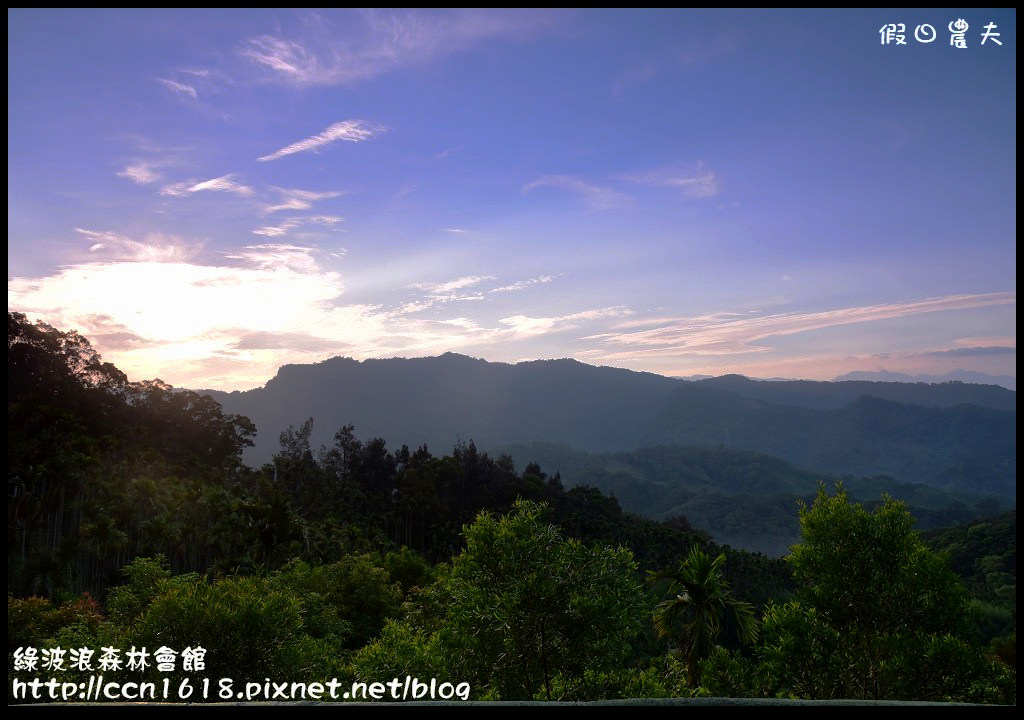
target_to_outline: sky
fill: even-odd
[[[157,378],[184,388],[244,389],[261,386],[283,365],[331,358],[419,357],[452,351],[500,362],[569,357],[588,363],[683,376],[699,374],[829,379],[857,369],[943,374],[957,368],[1016,376],[1016,30],[1013,10],[736,11],[594,11],[8,10],[8,309],[82,335],[134,380]],[[951,45],[949,24],[966,21],[965,48]],[[905,25],[903,45],[879,32],[889,23]],[[922,24],[936,29],[931,43],[914,38]]]

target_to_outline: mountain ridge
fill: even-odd
[[[565,487],[590,486],[616,499],[624,510],[663,522],[682,515],[694,526],[708,531],[716,542],[776,556],[786,555],[790,546],[800,540],[799,515],[793,511],[802,503],[811,504],[821,483],[830,491],[841,480],[849,495],[871,508],[878,503],[884,492],[906,502],[917,522],[916,529],[927,530],[961,523],[1014,506],[1014,502],[981,493],[958,493],[920,484],[904,483],[887,476],[865,477],[841,476],[809,471],[763,453],[714,447],[663,446],[611,453],[587,453],[546,443],[536,443],[495,449],[511,456],[517,467],[537,463],[549,473],[558,473]]]
[[[1015,392],[1016,380],[1015,376],[1005,375],[993,375],[985,373],[960,369],[954,370],[944,375],[919,374],[913,375],[905,373],[889,371],[883,369],[876,371],[853,371],[834,378],[833,382],[855,381],[917,383],[935,384],[944,383],[961,383],[998,385]]]
[[[891,475],[902,482],[923,483],[952,490],[982,491],[1015,497],[1015,392],[998,386],[951,383],[936,385],[868,382],[759,381],[735,375],[692,381],[616,368],[595,366],[571,359],[495,363],[454,353],[434,357],[365,360],[337,357],[312,365],[288,364],[261,388],[237,392],[205,391],[230,413],[248,416],[260,431],[245,460],[253,465],[271,460],[281,431],[315,418],[311,443],[332,445],[335,430],[351,423],[362,437],[381,437],[394,446],[427,447],[444,450],[471,439],[483,450],[509,445],[548,442],[589,452],[625,451],[651,445],[706,445],[761,452],[816,471],[864,476]]]

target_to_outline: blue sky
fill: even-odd
[[[827,379],[855,369],[943,373],[958,367],[1015,376],[1016,32],[1012,10],[912,10],[842,11],[8,11],[8,308],[82,334],[134,379],[158,377],[179,386],[241,389],[261,385],[283,364],[346,355],[358,358],[432,355],[450,350],[498,361],[560,357],[674,375],[722,373]],[[882,45],[879,30],[885,23],[906,23],[907,45]],[[951,47],[947,24],[967,20],[966,48]],[[919,44],[912,33],[923,22],[938,28],[935,42]],[[979,42],[989,22],[1003,44]]]

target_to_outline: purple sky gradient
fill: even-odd
[[[345,355],[358,358],[432,355],[450,350],[498,361],[558,357],[674,375],[726,373],[827,379],[857,369],[940,374],[958,368],[1015,376],[1016,30],[1013,10],[822,11],[9,11],[8,308],[85,335],[134,379],[158,377],[179,386],[238,389],[262,385],[281,364]],[[907,46],[881,45],[879,29],[888,22],[907,24]],[[966,50],[950,46],[947,24],[960,16],[969,22]],[[935,43],[919,44],[912,29],[923,22],[939,29]],[[992,21],[1003,44],[980,43],[983,26]]]

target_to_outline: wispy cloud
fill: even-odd
[[[139,185],[150,185],[164,179],[169,169],[190,166],[189,158],[194,155],[196,148],[189,146],[156,143],[144,136],[128,136],[124,138],[132,147],[130,154],[119,159],[119,163],[123,165],[116,175]]]
[[[258,331],[244,333],[232,346],[239,350],[282,350],[306,352],[318,352],[330,350],[336,351],[347,344],[333,339],[325,338],[302,332],[278,332]]]
[[[316,248],[289,244],[270,243],[247,246],[236,252],[225,254],[226,259],[237,260],[262,270],[289,270],[301,273],[310,273],[316,271],[317,265],[314,257],[317,252]]]
[[[125,325],[114,320],[110,316],[102,314],[88,315],[88,323],[91,330],[89,337],[91,342],[112,350],[134,350],[153,346],[153,341],[143,337],[132,331]]]
[[[926,313],[1001,305],[1015,304],[1015,292],[947,296],[897,303],[845,308],[835,310],[764,315],[747,315],[724,313],[676,319],[667,324],[659,321],[658,326],[646,330],[602,333],[586,338],[606,345],[624,347],[629,350],[601,354],[602,359],[619,359],[642,356],[727,355],[768,352],[770,348],[763,341],[769,338],[858,323],[865,323],[911,316]]]
[[[583,323],[616,317],[628,316],[633,312],[625,307],[617,306],[588,310],[559,316],[543,317],[535,317],[524,315],[516,315],[503,318],[499,322],[508,328],[516,336],[534,336],[574,329]]]
[[[159,83],[174,97],[204,115],[227,123],[233,120],[231,113],[225,111],[223,102],[226,90],[238,83],[227,73],[216,69],[202,68],[178,68],[170,71],[167,77],[155,78]]]
[[[453,302],[468,301],[480,301],[485,299],[485,295],[479,291],[465,292],[466,289],[496,279],[492,275],[473,275],[460,277],[453,280],[435,283],[426,282],[414,283],[407,287],[424,291],[426,297],[410,302],[403,303],[394,311],[396,315],[410,315]]]
[[[598,186],[570,176],[562,175],[548,175],[537,179],[523,186],[522,191],[525,195],[541,187],[552,187],[570,192],[578,197],[589,207],[594,210],[607,210],[622,206],[630,200],[629,196],[610,188]]]
[[[151,236],[139,241],[116,232],[78,228],[78,236],[93,245],[96,259],[63,266],[42,277],[13,277],[8,284],[9,307],[64,328],[76,328],[95,342],[97,348],[136,379],[159,376],[179,386],[241,388],[262,384],[285,362],[307,362],[341,352],[361,358],[400,355],[413,356],[470,348],[520,357],[534,354],[544,336],[583,335],[593,348],[572,353],[602,362],[635,355],[652,370],[679,369],[679,357],[694,356],[704,367],[686,367],[690,373],[738,371],[757,376],[833,376],[851,370],[851,359],[833,355],[774,359],[764,348],[768,338],[857,323],[865,323],[926,313],[1015,304],[1015,292],[950,296],[826,311],[766,314],[724,313],[678,318],[637,318],[627,307],[603,307],[547,314],[515,313],[490,322],[468,313],[482,294],[470,292],[494,278],[486,275],[471,275],[419,285],[438,298],[449,295],[466,303],[432,305],[430,296],[423,302],[439,311],[427,318],[409,304],[388,305],[344,302],[345,284],[340,273],[327,270],[318,262],[327,251],[295,243],[252,244],[212,258],[174,238]],[[1015,351],[994,338],[975,346],[966,343],[985,338],[962,338],[926,357],[919,353],[904,364],[948,363],[963,356],[981,362],[1012,363]],[[717,355],[735,355],[736,362],[707,359]],[[455,307],[461,311],[447,316],[441,310]]]
[[[166,186],[161,190],[161,194],[177,197],[182,197],[193,193],[206,191],[227,192],[243,196],[251,196],[255,193],[252,188],[236,182],[232,173],[218,178],[197,182],[187,181]]]
[[[348,120],[334,123],[322,132],[291,144],[273,153],[259,157],[258,161],[263,162],[272,161],[290,155],[302,152],[314,151],[323,146],[339,140],[351,142],[362,142],[384,131],[382,127],[371,126],[360,120]]]
[[[193,86],[183,83],[168,79],[159,78],[158,82],[174,93],[190,97],[194,100],[198,100],[198,94],[196,90]]]
[[[527,288],[534,285],[550,283],[558,276],[554,275],[542,275],[537,277],[515,282],[511,284],[491,289],[489,293],[516,292]]]
[[[416,283],[410,286],[414,288],[428,291],[431,294],[444,294],[476,285],[486,281],[495,280],[494,276],[486,275],[474,275],[472,276],[464,276],[453,280],[440,283]]]
[[[685,196],[695,198],[708,198],[717,195],[720,190],[720,182],[714,173],[704,167],[702,163],[698,163],[697,167],[690,171],[666,170],[659,170],[627,175],[626,179],[637,183],[674,188]]]
[[[960,347],[996,346],[1016,348],[1016,338],[1013,336],[984,336],[982,337],[975,337],[959,338],[954,341],[954,344]]]
[[[181,262],[192,258],[198,251],[197,247],[188,245],[176,237],[151,232],[142,240],[136,240],[122,234],[110,231],[100,231],[81,228],[75,228],[75,232],[90,241],[89,252],[101,255],[108,260],[112,259],[142,262]]]
[[[430,61],[474,48],[488,42],[528,39],[548,30],[556,23],[559,14],[545,11],[456,10],[408,10],[345,12],[342,17],[320,13],[307,16],[299,38],[268,34],[250,38],[242,43],[240,54],[264,72],[270,80],[297,86],[353,84],[401,67]]]
[[[285,235],[297,225],[292,221],[285,221],[275,226],[262,226],[252,230],[253,234],[269,237],[280,237]]]
[[[139,162],[128,166],[117,173],[117,176],[128,179],[137,184],[150,184],[160,179],[161,175],[156,172],[154,164],[146,162]]]
[[[267,214],[283,210],[304,210],[312,208],[314,202],[341,196],[343,193],[339,191],[326,191],[322,192],[274,187],[270,187],[274,192],[278,193],[281,198],[277,204],[268,204],[263,207],[263,212]]]
[[[456,234],[469,234],[468,230],[462,228],[452,227],[444,228],[444,231],[449,233]]]
[[[667,51],[662,51],[655,57],[626,68],[614,76],[612,83],[612,94],[618,96],[636,86],[650,82],[663,75],[676,72],[689,70],[732,55],[740,49],[745,32],[739,29],[730,29],[711,36],[693,35],[681,39],[678,46]]]
[[[621,314],[625,310],[604,308],[547,317],[515,315],[491,324],[463,314],[453,317],[422,317],[401,306],[344,302],[345,286],[341,274],[320,266],[321,250],[295,243],[254,244],[216,255],[183,250],[175,257],[156,257],[140,243],[115,233],[82,229],[81,237],[104,246],[96,251],[103,258],[69,265],[41,277],[12,277],[8,283],[9,307],[63,328],[75,328],[94,341],[98,350],[136,379],[159,377],[178,386],[241,389],[262,384],[284,363],[307,362],[343,352],[359,358],[401,355],[420,356],[467,348],[509,348],[509,344]],[[433,290],[452,293],[468,308],[483,295],[462,292],[484,282],[487,276],[468,276],[428,285]],[[122,250],[108,253],[111,243]]]
[[[328,71],[321,69],[317,57],[300,43],[279,38],[269,35],[264,35],[248,39],[243,45],[241,55],[289,80],[299,84],[333,84],[326,81]]]
[[[1015,346],[1007,346],[1000,345],[996,346],[959,347],[946,350],[940,350],[932,351],[923,354],[930,356],[937,357],[967,357],[1001,355],[1016,355],[1016,350]]]
[[[253,234],[269,237],[280,237],[289,234],[292,230],[305,225],[320,225],[329,227],[333,227],[344,221],[344,218],[336,216],[317,215],[319,216],[312,216],[288,218],[276,225],[259,227],[252,230]]]

